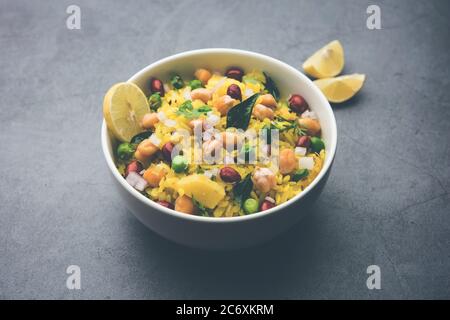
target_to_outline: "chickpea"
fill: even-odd
[[[195,207],[193,202],[191,198],[185,195],[178,197],[175,202],[175,210],[183,213],[190,214],[194,214],[195,212]]]
[[[157,114],[158,113],[149,113],[145,114],[142,120],[141,126],[145,129],[152,129],[156,126],[154,125],[159,122],[159,120]]]
[[[320,133],[321,129],[321,127],[319,121],[315,119],[305,118],[300,118],[299,117],[298,122],[301,128],[303,128],[307,130],[308,135],[315,136],[316,136]]]
[[[253,109],[253,114],[257,119],[262,120],[266,118],[273,120],[274,116],[274,112],[272,109],[261,104],[257,104]]]
[[[280,152],[279,159],[279,164],[280,172],[284,175],[290,173],[296,169],[298,165],[298,162],[294,152],[292,149],[284,149]]]
[[[197,99],[202,101],[205,103],[207,103],[211,98],[211,91],[207,89],[203,88],[199,88],[192,91],[191,92],[191,96],[192,100],[197,100]]]
[[[252,179],[255,186],[260,192],[265,193],[269,192],[270,190],[276,186],[276,179],[275,175],[270,169],[266,168],[256,168]]]
[[[206,84],[211,77],[212,76],[210,72],[206,69],[200,68],[196,70],[194,74],[196,78],[200,80],[203,84]]]
[[[214,101],[213,106],[214,107],[219,111],[222,116],[225,116],[228,112],[233,106],[235,100],[228,95],[224,95]]]
[[[153,144],[150,140],[151,139],[146,139],[142,141],[138,146],[135,153],[135,157],[139,160],[140,160],[136,155],[137,152],[141,157],[147,158],[151,156],[159,150],[159,148]]]
[[[242,141],[242,137],[237,133],[228,131],[225,131],[221,133],[221,140],[223,144],[223,148],[227,149],[227,145],[228,143],[231,147],[232,144],[233,148]]]
[[[144,156],[138,151],[136,150],[134,154],[134,156],[139,162],[144,163],[148,160],[148,158]]]
[[[259,103],[263,105],[272,109],[274,109],[277,107],[277,103],[274,97],[270,94],[266,94],[259,97]]]
[[[166,172],[163,167],[157,166],[153,166],[149,168],[144,172],[143,177],[148,183],[151,187],[158,187],[163,177],[165,176]]]
[[[214,156],[220,152],[222,148],[222,142],[219,140],[208,140],[203,143],[203,151],[204,155],[209,156]]]

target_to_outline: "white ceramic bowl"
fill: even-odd
[[[322,134],[326,147],[326,160],[320,173],[305,190],[289,201],[266,211],[240,217],[222,218],[205,217],[183,214],[156,204],[131,187],[119,173],[115,166],[113,158],[113,147],[116,143],[109,134],[104,120],[102,125],[101,142],[106,161],[122,200],[130,210],[139,220],[153,231],[170,240],[187,246],[210,249],[231,249],[252,246],[267,241],[296,223],[308,212],[310,205],[320,193],[327,179],[336,152],[337,136],[336,122],[330,105],[322,93],[306,76],[296,69],[276,59],[260,54],[247,51],[228,49],[201,49],[177,54],[158,61],[142,69],[127,81],[137,84],[148,96],[150,77],[156,77],[166,82],[171,72],[176,72],[186,79],[191,79],[196,68],[202,67],[223,72],[228,66],[238,66],[247,71],[255,69],[265,71],[272,77],[280,90],[282,97],[286,98],[290,93],[297,93],[302,95],[319,118],[322,128]]]

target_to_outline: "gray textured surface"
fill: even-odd
[[[0,146],[0,298],[389,298],[450,298],[450,171],[449,26],[450,10],[448,1],[376,1],[382,9],[382,31],[369,31],[365,26],[367,1],[130,1],[128,5],[110,1],[11,1],[0,0]],[[331,177],[311,216],[278,239],[262,247],[238,252],[208,253],[178,247],[149,232],[130,214],[116,197],[100,148],[101,101],[104,93],[113,83],[124,80],[144,66],[160,58],[189,49],[208,47],[232,47],[262,52],[297,67],[313,51],[336,37],[344,44],[347,60],[345,73],[362,72],[369,76],[362,92],[350,102],[334,108],[338,123],[339,148]],[[69,291],[65,286],[65,268],[71,264],[80,265],[82,273],[82,291]],[[72,31],[65,28],[66,6],[76,3],[82,9],[82,30]],[[378,264],[382,272],[382,290],[370,292],[366,287],[366,266]]]

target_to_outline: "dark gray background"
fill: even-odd
[[[203,1],[2,1],[0,5],[0,146],[0,298],[370,298],[450,298],[450,164],[449,1]],[[103,95],[112,84],[125,80],[141,68],[163,57],[191,49],[210,47],[240,48],[267,54],[297,67],[314,51],[333,39],[339,39],[345,48],[346,60],[345,73],[365,73],[368,77],[363,90],[350,102],[333,107],[338,123],[338,151],[330,179],[312,214],[281,237],[261,247],[236,252],[210,253],[183,248],[161,239],[138,222],[118,199],[100,148],[101,107]],[[65,287],[66,269],[69,264],[80,265],[82,274],[82,290],[72,292]],[[369,4],[381,5],[382,30],[369,31],[366,27],[366,9]],[[366,288],[366,267],[372,264],[380,265],[383,289],[371,291]],[[72,3],[81,6],[81,30],[67,30],[65,8]]]

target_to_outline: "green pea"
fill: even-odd
[[[162,100],[159,92],[155,92],[157,93],[154,93],[150,96],[148,102],[149,100],[150,109],[154,111],[158,111],[156,110],[161,106],[162,102]]]
[[[194,90],[198,88],[202,88],[203,86],[201,81],[197,79],[193,79],[195,80],[190,81],[189,85],[191,88],[191,90]]]
[[[172,168],[176,173],[180,173],[186,170],[188,166],[188,163],[186,158],[180,155],[176,155],[172,160]]]
[[[296,182],[301,180],[305,178],[309,175],[309,171],[306,169],[299,169],[292,174],[291,179],[291,180]]]
[[[244,201],[243,207],[244,211],[248,214],[251,214],[257,212],[258,210],[259,205],[257,200],[253,199],[254,198],[250,198]]]
[[[128,160],[132,158],[134,154],[135,150],[135,145],[127,142],[124,142],[120,144],[117,149],[117,155],[119,159],[124,160]]]
[[[318,153],[323,149],[325,148],[325,144],[324,144],[323,140],[317,137],[311,137],[311,150],[317,153]]]
[[[184,83],[182,79],[179,75],[174,75],[171,79],[170,81],[172,86],[176,89],[181,89],[184,85]]]

